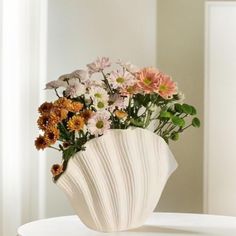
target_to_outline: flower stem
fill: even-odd
[[[60,98],[59,93],[58,95],[57,89],[54,89],[56,94],[58,98]]]
[[[181,128],[181,132],[186,129],[192,126],[192,124],[191,124],[187,126],[182,129]]]
[[[106,76],[102,70],[101,72],[104,78],[104,80],[103,80],[105,84],[109,90],[111,94],[113,93],[109,83],[106,77]]]
[[[61,149],[56,148],[52,146],[49,146],[49,148],[56,149],[54,150],[61,151]]]

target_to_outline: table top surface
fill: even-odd
[[[128,231],[126,231],[115,233],[102,233],[91,230],[84,226],[77,216],[66,216],[35,221],[21,226],[18,230],[18,236],[82,236],[118,236],[151,236],[155,235],[162,236],[171,236],[175,235],[192,236],[211,236],[215,235],[234,236],[236,235],[236,217],[223,216],[200,214],[169,213],[153,213],[153,214],[142,227]]]

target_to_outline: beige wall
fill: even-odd
[[[186,103],[194,104],[198,109],[200,118],[202,118],[203,106],[203,91],[204,61],[204,0],[158,0],[157,13],[157,46],[157,60],[159,68],[172,76],[177,82],[180,90],[184,91],[186,98]],[[179,164],[177,171],[171,177],[165,189],[157,209],[161,211],[194,212],[202,212],[203,206],[203,128],[199,129],[192,128],[184,133],[178,142],[171,144],[171,148]]]

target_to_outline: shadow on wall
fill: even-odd
[[[158,0],[157,11],[157,18],[158,26],[157,37],[158,67],[163,71],[170,74],[178,84],[179,90],[185,92],[186,102],[194,105],[197,109],[199,118],[203,121],[203,96],[204,64],[204,6],[205,0],[178,0],[174,1],[170,0]],[[203,126],[199,129],[190,129],[184,133],[176,143],[172,142],[171,147],[172,151],[175,156],[179,166],[175,173],[171,176],[163,193],[160,201],[156,209],[158,211],[185,212],[192,212],[201,213],[203,210]]]

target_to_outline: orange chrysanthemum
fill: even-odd
[[[84,118],[78,115],[73,116],[69,121],[68,120],[67,126],[70,131],[78,131],[82,130],[82,129],[84,125]]]
[[[115,114],[118,119],[122,119],[126,118],[128,114],[124,111],[120,110],[116,110],[115,113]]]
[[[63,108],[55,107],[53,107],[51,111],[51,116],[56,116],[59,120],[60,121],[61,121],[67,118],[68,112],[68,110]]]
[[[70,111],[74,112],[78,112],[83,108],[83,104],[79,102],[73,102],[72,105],[72,110]]]
[[[60,98],[54,102],[54,106],[65,109],[69,111],[72,109],[72,102],[71,100],[64,97],[62,97]]]
[[[46,131],[44,136],[46,141],[49,145],[53,144],[58,140],[59,136],[59,130],[55,127],[53,127],[47,130]]]
[[[43,130],[46,130],[50,128],[51,127],[55,126],[59,121],[58,117],[52,114],[48,115],[43,115],[39,117],[37,123],[38,123],[38,127]]]
[[[48,148],[48,144],[44,136],[40,135],[35,141],[35,145],[38,150],[42,149],[42,150],[46,148],[47,146]]]
[[[81,113],[81,117],[83,117],[86,123],[94,114],[95,113],[91,110],[87,110],[89,109],[85,110]]]
[[[44,102],[38,109],[38,110],[41,115],[50,113],[51,109],[53,108],[53,104],[52,103]]]
[[[51,169],[51,173],[52,173],[54,177],[62,173],[63,171],[63,166],[58,164],[54,164]]]

